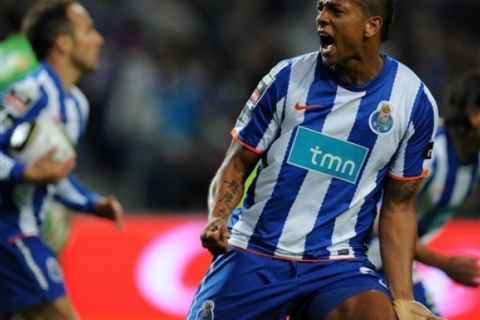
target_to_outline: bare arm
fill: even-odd
[[[227,224],[230,218],[232,211],[240,201],[243,194],[244,184],[245,180],[258,161],[259,156],[251,151],[239,145],[236,141],[232,141],[222,164],[213,179],[210,185],[208,199],[208,203],[209,215],[207,224],[201,235],[202,245],[215,255],[225,253],[228,247],[228,240],[230,235],[227,229]]]
[[[387,179],[385,186],[383,203],[381,208],[379,222],[379,230],[381,254],[389,286],[394,300],[399,299],[405,299],[409,300],[413,299],[412,286],[412,266],[417,233],[417,228],[415,212],[415,199],[421,180],[405,181],[399,181],[391,179]]]
[[[415,200],[421,181],[420,179],[411,181],[399,181],[391,179],[387,179],[384,190],[384,197],[379,220],[380,249],[389,287],[393,298],[393,304],[398,320],[441,320],[421,304],[413,300],[412,275],[412,268],[417,236],[417,227],[415,207]]]
[[[450,278],[459,283],[468,286],[477,287],[480,283],[480,264],[475,258],[466,256],[448,256],[430,249],[424,244],[419,241],[417,241],[415,253],[415,259],[426,264],[440,269],[446,273]]]

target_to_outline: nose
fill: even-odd
[[[318,10],[318,13],[316,18],[317,26],[321,27],[327,24],[328,24],[330,18],[327,12],[328,11],[324,9],[322,10]]]
[[[104,43],[104,37],[97,31],[96,30],[96,35],[98,44],[101,45]]]

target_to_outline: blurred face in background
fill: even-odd
[[[95,28],[94,24],[92,19],[84,7],[77,3],[70,5],[67,11],[67,15],[71,23],[73,44],[70,56],[73,65],[83,72],[88,71],[92,71],[96,69],[98,65],[100,52],[100,48],[103,43],[103,38]]]
[[[320,52],[324,63],[328,65],[333,65],[344,62],[352,58],[361,57],[364,49],[364,33],[368,18],[363,12],[361,7],[353,0],[319,0],[317,3],[318,10],[316,19],[317,29],[320,39]]]

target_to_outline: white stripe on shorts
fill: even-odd
[[[47,281],[40,268],[36,263],[32,256],[30,251],[28,247],[26,247],[21,239],[17,239],[15,242],[16,245],[19,249],[23,255],[28,266],[33,273],[35,277],[40,285],[42,289],[47,290],[49,287],[48,281]]]

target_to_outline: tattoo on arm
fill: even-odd
[[[231,213],[237,203],[234,202],[235,198],[242,190],[239,183],[234,180],[228,181],[230,180],[224,180],[223,182],[226,186],[226,191],[219,196],[218,204],[222,205],[217,211],[217,216],[223,219],[227,219]]]
[[[387,180],[384,190],[384,201],[400,202],[404,202],[409,200],[415,197],[421,183],[421,179],[410,181],[401,181]]]
[[[227,189],[231,190],[234,194],[238,192],[240,187],[240,186],[237,181],[233,180],[229,181],[227,180],[222,181],[227,185]]]

